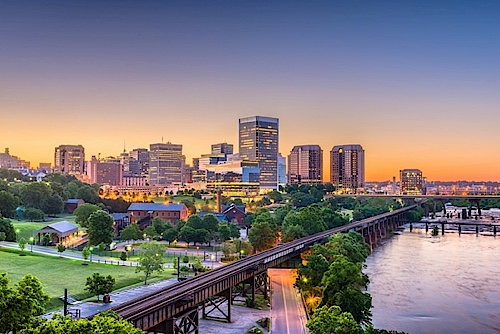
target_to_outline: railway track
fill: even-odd
[[[418,205],[413,205],[386,213],[325,231],[284,244],[278,246],[260,253],[252,255],[228,265],[214,269],[174,285],[169,286],[158,292],[158,291],[145,296],[142,296],[113,308],[112,309],[126,319],[136,318],[147,315],[153,309],[157,309],[188,297],[195,291],[205,288],[225,279],[229,276],[242,271],[251,270],[265,264],[265,260],[278,255],[282,252],[288,253],[308,247],[316,243],[325,241],[331,235],[336,233],[362,229],[375,222],[411,210]]]

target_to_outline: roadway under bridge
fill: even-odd
[[[293,258],[297,258],[311,246],[315,244],[327,242],[328,237],[336,233],[354,231],[361,233],[371,246],[375,246],[390,230],[394,230],[405,222],[405,213],[417,207],[417,203],[406,207],[326,231],[281,245],[260,253],[244,258],[226,266],[215,269],[166,288],[162,291],[143,296],[124,304],[118,306],[112,309],[141,330],[154,333],[177,334],[199,333],[199,326],[198,322],[200,310],[204,318],[231,322],[231,305],[235,286],[255,298],[255,294],[259,289],[267,295],[269,281],[267,274],[267,269],[277,267]]]

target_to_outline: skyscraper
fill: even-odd
[[[281,155],[279,152],[278,157],[278,185],[284,187],[285,187],[288,182],[287,172],[286,163],[286,158]]]
[[[131,171],[133,175],[140,175],[144,177],[147,177],[149,173],[149,159],[150,159],[148,150],[144,148],[137,148],[130,151],[130,157],[137,161],[137,164],[132,164],[132,166],[130,166]]]
[[[229,154],[233,154],[233,144],[223,143],[218,143],[216,144],[212,144],[211,147],[211,154],[214,155],[218,155],[223,154],[227,155]]]
[[[182,184],[182,175],[184,163],[184,157],[182,154],[182,145],[169,143],[158,143],[150,145],[149,175],[150,185],[161,185]]]
[[[425,191],[423,178],[422,171],[418,169],[404,169],[400,171],[400,181],[401,193],[405,195],[407,194],[412,195],[418,195],[425,194]]]
[[[331,181],[336,188],[345,193],[356,193],[359,189],[364,187],[365,177],[364,152],[363,148],[359,145],[341,145],[339,146],[334,146],[330,152]]]
[[[293,147],[288,158],[288,177],[289,183],[294,184],[294,183],[311,184],[321,183],[323,176],[323,151],[319,145],[302,145]]]
[[[61,145],[55,148],[54,161],[54,172],[57,172],[74,175],[80,175],[84,174],[85,170],[85,156],[84,147],[81,145]]]
[[[279,120],[276,118],[256,116],[239,119],[239,153],[242,161],[253,161],[258,162],[260,170],[260,188],[263,190],[277,189],[278,185],[278,174],[277,169],[278,165],[279,131]]]

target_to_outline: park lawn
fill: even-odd
[[[17,241],[18,240],[22,237],[24,237],[29,243],[30,237],[34,236],[34,233],[38,230],[50,224],[51,223],[45,222],[33,222],[15,221],[11,220],[11,222],[15,230],[19,229],[19,233],[17,237]]]
[[[122,266],[93,263],[86,265],[82,265],[83,261],[51,256],[25,251],[26,256],[19,256],[20,251],[0,247],[0,272],[7,272],[12,285],[16,283],[26,274],[31,274],[39,279],[44,287],[44,291],[52,298],[47,307],[47,311],[58,309],[62,307],[62,301],[58,298],[64,294],[64,288],[68,288],[68,294],[80,300],[92,297],[85,289],[86,278],[97,272],[102,275],[112,275],[116,280],[115,290],[127,287],[138,286],[143,284],[144,274],[135,272],[136,267]],[[154,273],[148,280],[149,283],[172,278],[174,269],[166,269],[160,274]]]
[[[162,203],[166,201],[168,202],[169,198],[171,197],[173,202],[180,202],[184,200],[189,200],[192,201],[193,199],[196,206],[201,206],[205,204],[207,200],[203,199],[198,199],[191,196],[180,195],[176,195],[174,196],[170,196],[166,198],[164,197],[154,197],[153,196],[152,201],[156,203]],[[208,205],[215,207],[215,200],[213,199],[209,199],[208,201]]]

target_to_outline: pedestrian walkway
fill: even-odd
[[[87,260],[84,259],[82,253],[77,251],[69,250],[62,252],[58,252],[56,248],[34,245],[27,245],[24,251],[27,252],[31,252],[43,254],[51,256],[55,256],[72,259],[74,260],[87,261],[117,265],[133,266],[137,266],[139,264],[134,261],[123,261],[100,256],[92,254],[92,256]],[[0,246],[13,249],[19,249],[19,245],[14,242],[8,242],[4,241],[0,242]],[[171,265],[167,265],[166,267],[171,267]]]
[[[143,286],[111,293],[110,296],[111,303],[85,302],[78,303],[67,308],[71,311],[78,309],[80,310],[80,317],[84,318],[92,316],[96,314],[134,299],[162,289],[177,283],[177,278],[167,280],[158,282]],[[63,313],[63,309],[45,314],[41,317],[49,319],[52,318],[55,313]]]

